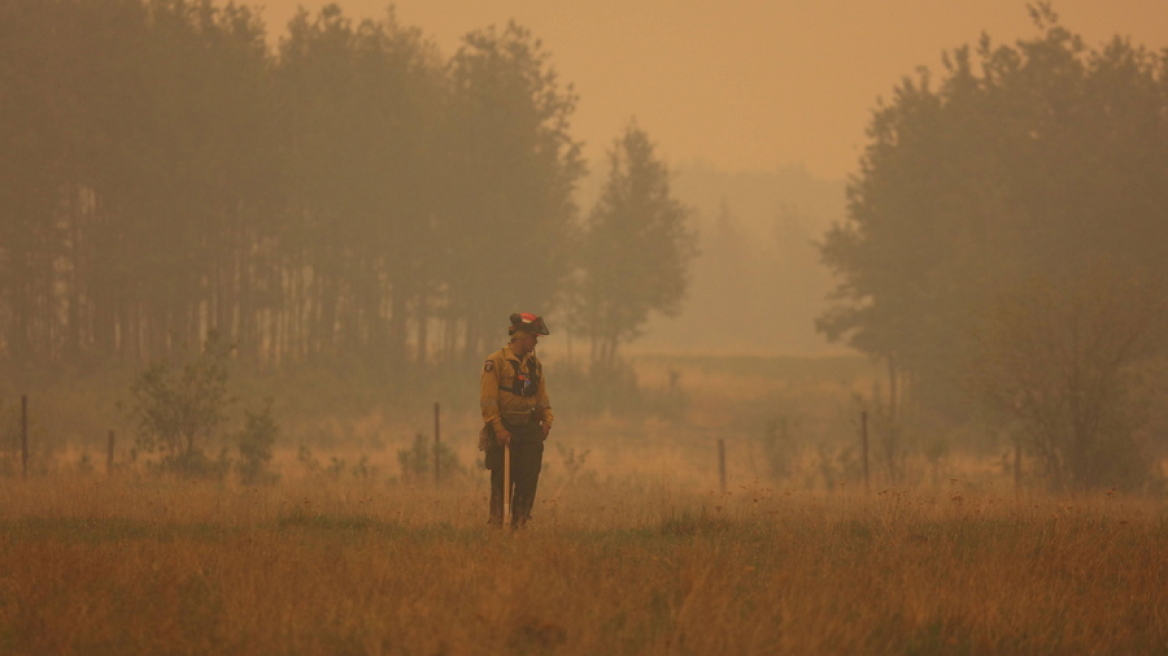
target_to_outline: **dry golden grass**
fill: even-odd
[[[702,491],[665,475],[570,484],[550,478],[531,528],[514,534],[484,526],[485,481],[441,491],[319,475],[291,476],[269,487],[116,476],[59,476],[0,481],[0,654],[1164,654],[1168,649],[1168,514],[1160,503],[1101,494],[1081,499],[1028,499],[939,492],[818,493],[745,485],[725,494]]]
[[[62,453],[28,480],[0,479],[0,655],[85,654],[603,654],[1168,654],[1168,506],[1158,500],[1101,492],[1078,498],[1045,497],[1034,480],[1016,497],[1011,476],[994,458],[952,452],[940,463],[908,462],[919,488],[890,487],[875,464],[870,495],[853,475],[826,491],[815,446],[855,440],[855,390],[871,389],[871,374],[830,363],[775,363],[759,359],[731,363],[694,359],[650,362],[640,370],[645,388],[663,389],[673,368],[690,403],[680,419],[587,417],[562,413],[547,449],[533,525],[521,532],[493,531],[485,526],[486,473],[477,469],[443,489],[400,483],[395,453],[427,426],[429,408],[419,409],[417,425],[389,426],[379,415],[335,433],[383,437],[314,450],[322,468],[312,471],[299,462],[294,441],[277,457],[278,484],[255,487],[153,476],[140,463],[106,475],[80,471],[80,452]],[[790,481],[769,485],[758,440],[763,421],[789,417],[804,448]],[[476,460],[474,414],[451,412],[443,424],[444,437],[466,465]],[[572,479],[557,443],[588,454],[585,469]],[[716,440],[726,442],[729,493],[718,492]],[[369,472],[354,476],[353,466],[365,459]]]

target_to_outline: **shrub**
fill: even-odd
[[[162,450],[164,454],[160,464],[163,469],[194,476],[222,475],[230,464],[225,451],[213,462],[202,450],[202,443],[213,436],[224,419],[230,400],[227,395],[227,361],[230,347],[221,341],[217,332],[213,330],[208,333],[199,356],[176,370],[167,359],[153,362],[135,378],[130,389],[132,396],[131,418],[138,422],[136,449],[146,453]]]
[[[417,433],[412,448],[398,450],[398,460],[401,467],[403,481],[419,482],[434,474],[434,451],[431,447],[431,443],[423,434]],[[438,443],[437,448],[440,476],[445,479],[449,479],[453,475],[464,475],[466,471],[459,461],[455,453],[445,443]]]
[[[277,476],[268,470],[268,466],[273,456],[272,449],[280,430],[272,414],[272,399],[265,399],[264,408],[258,412],[246,411],[245,426],[236,439],[240,455],[238,470],[243,481],[248,484],[263,482],[273,482]]]

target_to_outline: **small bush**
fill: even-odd
[[[192,478],[223,479],[231,468],[231,462],[227,449],[223,448],[215,459],[210,458],[202,449],[197,448],[191,451],[167,454],[161,460],[155,467],[162,472],[177,474]]]
[[[322,466],[319,460],[315,457],[310,449],[306,446],[302,444],[298,448],[297,460],[305,469],[308,473],[313,473],[321,470]]]
[[[792,422],[788,417],[783,416],[766,424],[762,438],[762,450],[767,466],[767,473],[771,479],[780,480],[787,479],[793,472],[793,464],[797,455],[797,449],[794,438]]]
[[[423,434],[417,433],[412,448],[398,450],[398,460],[401,467],[403,481],[410,482],[418,482],[434,475],[434,451],[431,447],[431,443]],[[437,448],[440,477],[446,480],[455,475],[461,476],[466,474],[466,470],[459,461],[455,453],[445,443],[438,443]]]
[[[273,456],[272,450],[279,433],[278,425],[272,415],[272,398],[265,401],[263,409],[255,413],[246,410],[245,426],[236,439],[241,459],[238,468],[242,481],[248,484],[263,482],[274,482],[276,475],[268,470],[268,466]]]
[[[592,452],[589,450],[577,451],[575,447],[569,447],[558,441],[553,442],[562,460],[564,469],[567,474],[569,483],[574,482],[577,476],[584,467],[587,457]]]
[[[201,452],[201,443],[213,436],[223,420],[230,401],[226,391],[228,346],[222,343],[216,331],[211,330],[199,356],[176,371],[167,360],[154,362],[138,375],[131,386],[133,403],[130,416],[138,422],[137,447],[144,452],[151,453],[160,449],[166,453],[162,463],[175,467],[175,471],[190,473],[201,468],[207,459]]]

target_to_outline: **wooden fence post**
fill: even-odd
[[[1020,502],[1021,498],[1021,440],[1016,438],[1015,437],[1014,452],[1014,480],[1015,486],[1016,502]]]
[[[115,435],[115,431],[111,430],[108,433],[107,467],[107,476],[112,476],[114,465]]]
[[[440,441],[440,404],[435,401],[434,408],[434,476],[435,486],[438,487],[440,482],[440,461],[439,457],[440,453],[439,449]]]
[[[865,493],[870,493],[869,456],[868,423],[866,410],[861,412],[861,432],[862,448],[863,470],[865,489]]]
[[[721,493],[725,493],[727,489],[727,481],[725,457],[725,448],[724,439],[720,438],[717,440],[718,448],[718,464]]]
[[[28,400],[27,395],[22,395],[21,400],[21,435],[22,457],[22,478],[27,478],[28,470],[29,453],[28,442]]]

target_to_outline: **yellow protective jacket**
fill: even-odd
[[[554,419],[548,398],[541,364],[533,352],[521,358],[507,345],[489,356],[484,364],[481,380],[481,407],[484,423],[497,430],[504,429],[503,420],[515,427],[523,425],[534,419],[550,427]]]

